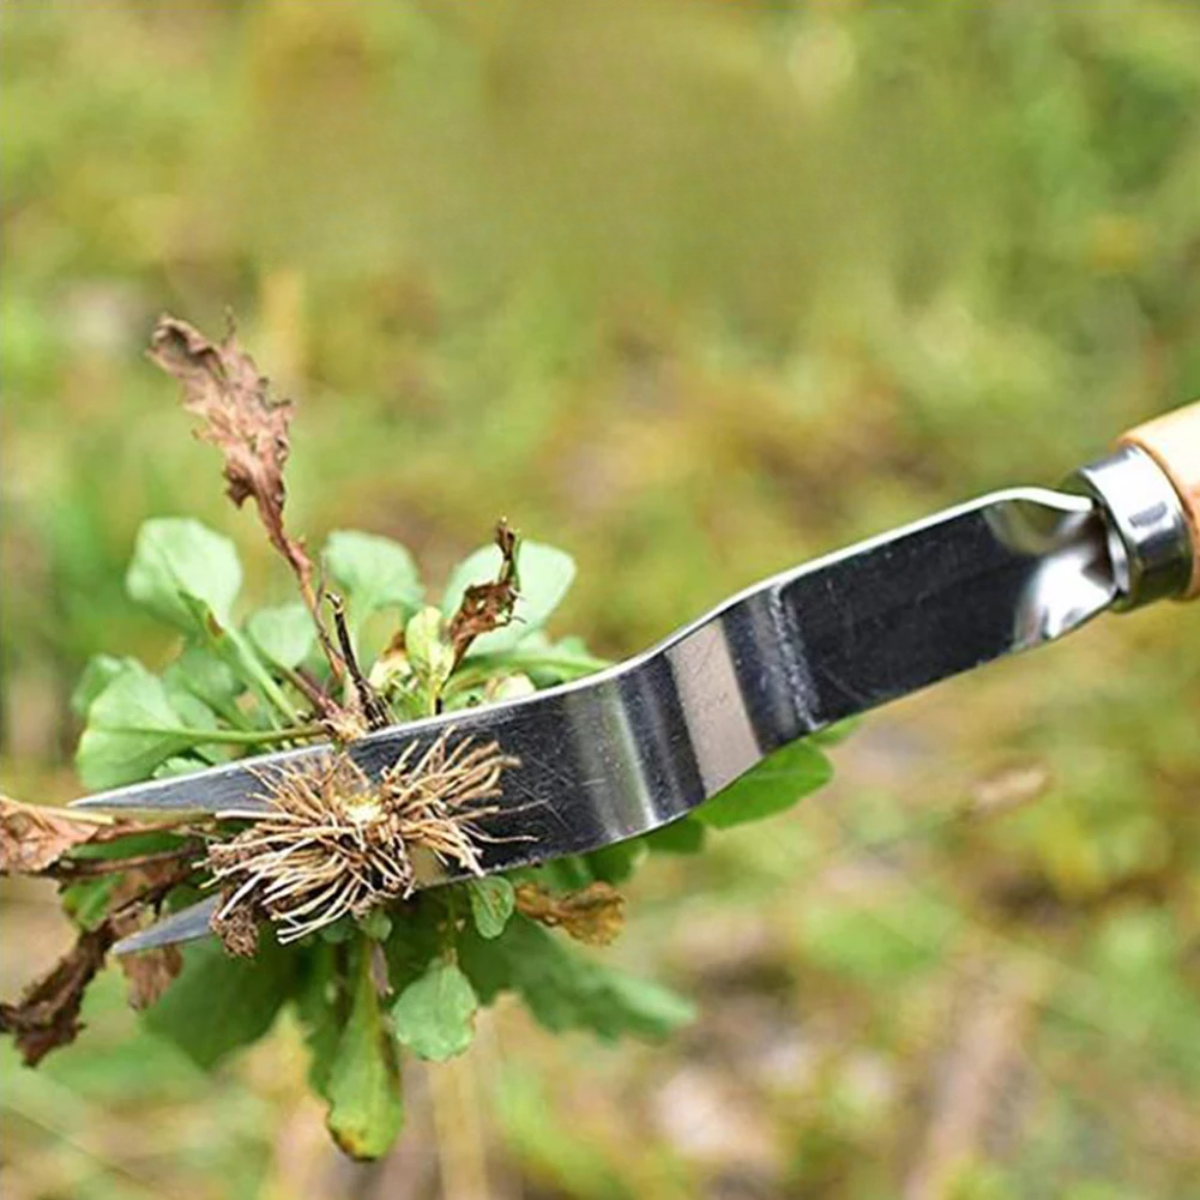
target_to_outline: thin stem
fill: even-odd
[[[338,705],[324,692],[316,681],[302,668],[290,668],[280,667],[281,672],[286,680],[309,701],[315,712],[326,718],[334,716]]]
[[[135,868],[175,861],[181,861],[203,849],[203,843],[197,840],[177,849],[122,858],[61,860],[47,872],[55,878],[74,879],[127,871]]]
[[[300,722],[300,714],[265,668],[252,647],[236,630],[231,628],[225,631],[237,653],[239,660],[264,699],[274,706],[289,722],[296,723]]]
[[[320,724],[308,724],[281,729],[263,730],[231,730],[223,729],[201,730],[193,728],[157,726],[153,727],[121,726],[121,732],[135,734],[159,735],[185,737],[192,739],[197,745],[214,744],[223,744],[251,746],[291,740],[301,740],[323,736],[326,731]]]
[[[387,710],[377,692],[363,675],[358,663],[346,621],[344,604],[340,596],[330,593],[328,599],[334,617],[335,629],[341,649],[342,658],[359,701],[363,713],[371,730],[382,728],[388,724]]]
[[[569,655],[556,656],[552,651],[528,651],[523,653],[519,649],[502,655],[481,655],[469,660],[469,664],[455,672],[446,688],[447,694],[453,694],[485,682],[503,670],[517,671],[548,670],[561,674],[565,681],[583,678],[613,665],[611,661],[593,656]]]

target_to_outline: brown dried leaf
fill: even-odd
[[[588,945],[606,945],[615,940],[622,930],[624,897],[608,883],[596,882],[580,890],[562,894],[554,894],[533,883],[522,883],[515,888],[517,910],[524,915],[549,927],[560,927],[570,936]]]
[[[27,1065],[35,1066],[50,1050],[72,1042],[82,1027],[78,1018],[84,995],[114,942],[140,928],[173,886],[185,880],[192,870],[191,863],[181,860],[151,862],[129,871],[114,893],[115,910],[94,929],[81,932],[75,944],[47,975],[29,987],[17,1004],[0,1003],[0,1032],[11,1034]],[[130,983],[130,1004],[140,1008],[156,999],[182,968],[182,959],[176,947],[163,947],[121,962]]]
[[[113,894],[114,912],[109,919],[118,938],[126,937],[142,928],[156,917],[156,898],[162,896],[189,873],[191,866],[178,860],[162,860],[148,863],[127,873]],[[167,945],[120,957],[119,962],[128,984],[128,1000],[131,1007],[140,1010],[156,1001],[183,968],[183,957],[177,945]]]
[[[458,609],[449,622],[448,634],[455,653],[455,661],[460,663],[475,638],[509,623],[518,595],[516,560],[517,537],[502,519],[496,527],[495,541],[502,554],[502,563],[495,581],[468,586]]]
[[[131,1007],[139,1011],[155,1002],[179,974],[183,966],[182,955],[177,945],[169,945],[119,956],[119,962],[128,984],[128,1000]]]
[[[283,472],[290,448],[289,429],[293,413],[292,402],[271,397],[267,378],[261,375],[253,359],[240,348],[232,325],[223,341],[215,345],[188,323],[164,314],[153,331],[149,358],[181,383],[184,409],[202,418],[203,425],[197,436],[215,445],[224,456],[228,495],[239,508],[247,498],[253,498],[270,540],[291,565],[308,597],[312,592],[313,565],[301,541],[290,537],[283,526],[283,510],[286,496]]]
[[[51,1049],[72,1042],[82,1027],[78,1017],[85,990],[101,966],[108,951],[118,936],[113,921],[105,921],[96,930],[82,932],[73,947],[48,974],[28,988],[17,1005],[0,1003],[0,1032],[11,1033],[26,1065],[35,1066]]]
[[[111,818],[68,815],[62,811],[25,804],[0,795],[0,874],[36,874],[53,865],[65,853],[73,847],[93,840],[113,823]]]

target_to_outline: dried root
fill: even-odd
[[[379,905],[410,895],[416,883],[409,850],[420,847],[444,863],[481,875],[480,842],[486,839],[476,823],[498,811],[501,774],[518,761],[502,753],[497,742],[478,744],[468,737],[451,746],[449,729],[418,757],[414,742],[380,780],[373,782],[344,754],[334,754],[263,779],[272,811],[231,839],[210,845],[206,864],[226,898],[214,918],[214,930],[245,928],[234,915],[240,910],[261,914],[277,923],[278,941],[288,943],[349,915],[359,917]]]

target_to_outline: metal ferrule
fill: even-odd
[[[1134,446],[1123,446],[1111,455],[1081,468],[1067,482],[1067,486],[1085,492],[1097,500],[1106,518],[1110,558],[1119,595],[1113,609],[1127,611],[1157,600],[1183,594],[1192,572],[1192,549],[1183,506],[1168,477],[1149,455]]]

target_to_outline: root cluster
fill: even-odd
[[[416,742],[410,745],[380,780],[372,781],[345,753],[331,753],[318,760],[279,771],[262,780],[271,811],[231,839],[211,844],[206,863],[225,898],[213,921],[218,928],[242,910],[274,921],[280,943],[293,941],[349,915],[359,917],[381,904],[409,896],[416,886],[411,851],[419,847],[443,863],[481,875],[480,843],[487,840],[477,822],[497,812],[501,775],[518,761],[503,754],[495,741],[480,745],[466,736],[451,746],[452,729],[445,732],[418,757]]]

